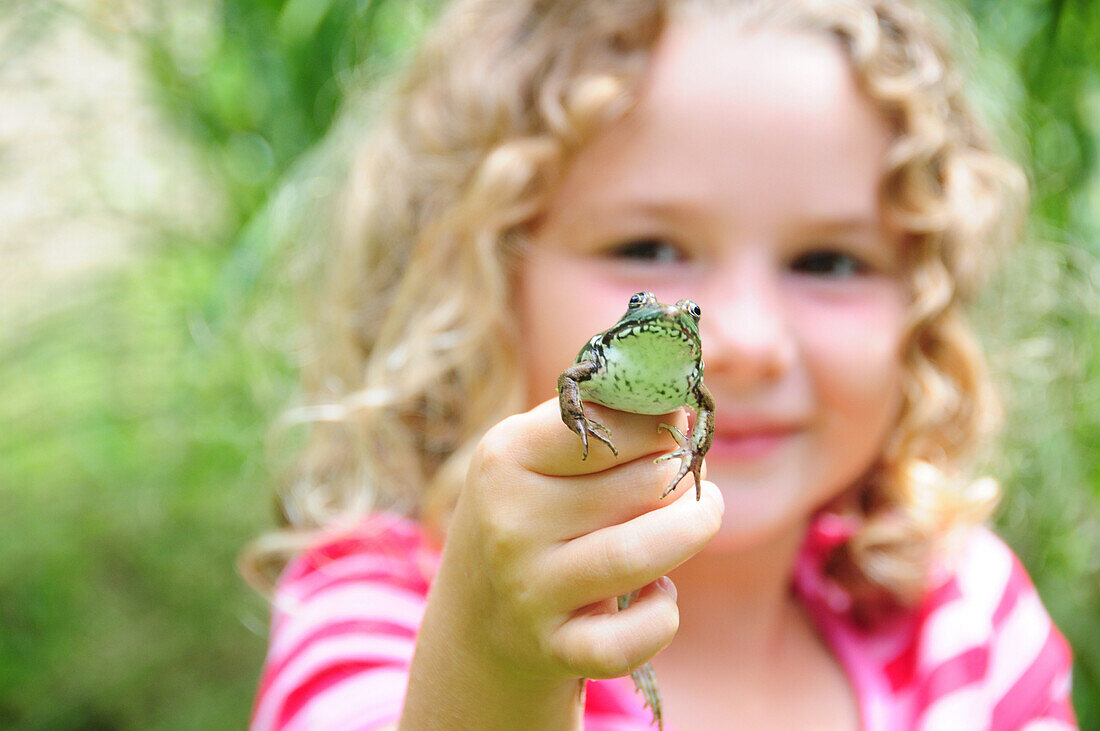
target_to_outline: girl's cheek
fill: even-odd
[[[563,369],[570,365],[586,341],[594,334],[611,326],[622,314],[633,290],[624,294],[620,287],[613,286],[590,264],[578,258],[533,248],[521,263],[513,285],[515,311],[520,330],[521,355],[523,359],[528,405],[532,406],[554,395],[558,376]]]
[[[788,299],[792,310],[791,322],[797,331],[807,366],[823,400],[854,410],[872,409],[877,405],[892,406],[900,395],[901,341],[904,329],[905,309],[901,286],[890,280],[860,282],[841,292],[823,292],[812,287],[796,288]]]

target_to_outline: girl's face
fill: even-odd
[[[610,326],[621,316],[632,293],[650,289],[663,303],[689,297],[701,305],[706,381],[717,402],[715,440],[707,457],[708,479],[720,486],[726,502],[724,525],[712,547],[746,547],[783,531],[801,530],[811,512],[850,485],[873,463],[897,417],[900,401],[900,348],[907,302],[899,238],[886,231],[880,211],[879,184],[892,134],[886,122],[858,89],[839,43],[818,35],[772,32],[732,35],[719,24],[683,23],[669,27],[658,46],[637,108],[577,153],[535,231],[517,282],[517,304],[525,346],[527,395],[531,405],[553,396],[557,377],[591,335]]]

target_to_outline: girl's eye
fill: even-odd
[[[682,250],[669,242],[658,238],[641,238],[619,244],[609,249],[606,253],[610,258],[621,259],[647,263],[676,263],[685,261],[687,257]]]
[[[794,259],[790,265],[792,270],[797,273],[839,279],[864,274],[870,270],[869,266],[856,257],[840,251],[830,250],[818,250],[803,254]]]

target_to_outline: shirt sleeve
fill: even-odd
[[[999,631],[995,637],[998,665],[993,668],[995,677],[1004,677],[1006,689],[993,707],[992,731],[1005,731],[1026,728],[1035,731],[1053,731],[1077,728],[1071,702],[1071,681],[1072,659],[1070,647],[1048,615],[1035,588],[1019,560],[1005,547],[1011,556],[1012,570],[1009,586],[1001,600],[994,619]]]
[[[375,514],[353,529],[331,533],[288,565],[276,587],[269,650],[261,676],[250,726],[251,731],[343,731],[395,729],[402,710],[416,638],[425,610],[429,585],[437,572],[440,555],[413,521],[389,514]],[[650,728],[651,718],[628,678],[588,681],[584,727],[589,731],[637,731]]]
[[[969,719],[963,726],[998,731],[1076,729],[1070,698],[1071,656],[1069,645],[1052,622],[1023,566],[1007,546],[988,531],[980,530],[969,540],[953,580],[925,610],[915,660],[923,670],[917,683],[918,728],[928,731],[959,728],[960,720]]]
[[[425,609],[428,585],[438,563],[438,553],[427,547],[416,525],[395,516],[375,516],[355,529],[332,535],[288,565],[275,591],[270,645],[256,698],[250,729],[264,731],[380,729],[395,725],[402,707],[417,631]]]

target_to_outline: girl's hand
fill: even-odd
[[[700,503],[689,488],[678,498],[659,500],[677,465],[654,465],[654,458],[669,451],[669,437],[656,427],[669,416],[638,416],[587,405],[613,433],[620,457],[596,444],[582,462],[580,441],[562,424],[556,399],[499,423],[481,440],[449,529],[442,563],[431,592],[412,667],[402,728],[561,728],[581,724],[576,679],[616,677],[628,674],[671,641],[679,623],[673,586],[664,575],[704,547],[719,529],[723,508],[719,490],[705,481]],[[615,611],[615,597],[644,586],[639,598],[622,613]]]

